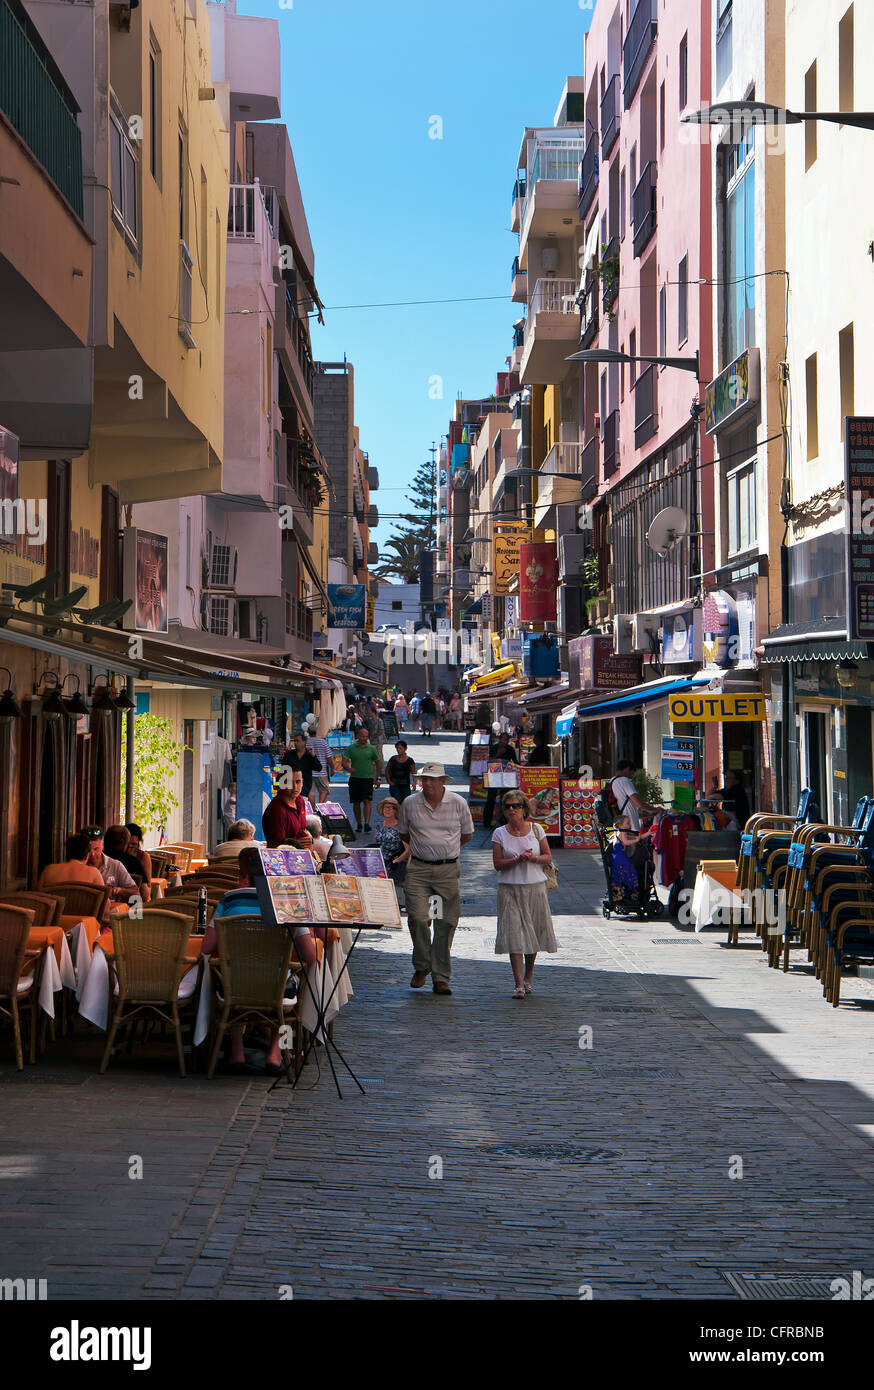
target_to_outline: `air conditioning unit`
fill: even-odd
[[[634,614],[631,620],[632,634],[632,651],[648,654],[658,650],[661,624],[658,616],[642,613]]]
[[[239,632],[238,617],[238,603],[233,597],[213,594],[204,601],[204,630],[215,636],[228,637],[237,637]]]
[[[588,545],[588,536],[584,533],[568,533],[559,537],[559,547],[560,575],[565,582],[582,581],[582,566],[585,559]]]
[[[622,614],[616,614],[614,620],[614,652],[618,655],[628,655],[633,654],[634,650],[632,624],[632,615]]]
[[[210,588],[234,589],[236,583],[238,556],[237,548],[229,545],[213,543],[210,570]]]

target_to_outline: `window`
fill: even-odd
[[[630,153],[629,163],[630,189],[633,193],[637,183],[637,147],[635,143]]]
[[[755,193],[754,126],[750,128],[739,141],[725,146],[723,153],[725,190],[722,209],[724,242],[724,320],[723,324],[724,364],[731,362],[755,342]]]
[[[680,44],[679,53],[679,107],[681,112],[686,108],[688,101],[688,34],[684,34]]]
[[[200,244],[199,253],[200,259],[199,276],[205,286],[208,281],[208,213],[209,209],[208,190],[208,182],[205,172],[201,166],[200,175],[200,191],[199,230]]]
[[[810,112],[817,110],[817,64],[815,60],[805,75],[804,90],[804,110]],[[805,121],[805,171],[809,170],[815,162],[817,157],[817,121]]]
[[[178,138],[178,189],[179,211],[179,238],[181,242],[187,242],[187,180],[186,176],[187,158],[187,140],[185,128],[180,115]]]
[[[128,123],[113,93],[111,99],[110,130],[110,177],[113,214],[116,221],[125,233],[127,239],[136,245],[138,238],[138,161],[137,150],[128,136]]]
[[[732,21],[732,0],[717,0],[716,19],[716,87],[717,91],[724,85],[731,73],[733,64]]]
[[[853,111],[855,107],[854,86],[854,7],[851,3],[840,23],[839,30],[839,105],[841,111]]]
[[[626,227],[626,202],[627,186],[626,171],[623,167],[620,174],[620,190],[619,205],[620,227],[620,240],[624,239]]]
[[[682,346],[688,339],[688,254],[681,259],[678,270],[678,345]]]
[[[392,602],[391,606],[393,611],[402,611],[403,607],[403,601],[396,600]]]
[[[665,148],[666,132],[666,84],[663,80],[660,87],[659,100],[659,147],[662,152]]]
[[[757,461],[755,456],[756,432],[753,427],[732,439],[727,453],[741,458],[748,448],[752,453],[735,467],[731,467],[726,475],[727,546],[729,556],[734,556],[755,547],[757,543],[756,496],[756,475]]]
[[[662,285],[659,295],[659,356],[665,356],[667,351],[667,290],[665,285]]]
[[[629,355],[632,359],[636,358],[637,352],[637,331],[632,329],[629,340]],[[637,365],[636,361],[632,360],[629,364],[629,385],[633,386],[635,382]]]
[[[854,326],[852,323],[839,333],[839,356],[841,416],[841,440],[844,440],[846,417],[855,415],[855,402],[854,381],[855,371],[854,348]]]
[[[807,361],[805,370],[806,384],[807,459],[812,460],[818,457],[819,453],[818,426],[818,370],[817,355],[813,354]]]
[[[160,187],[161,181],[161,53],[154,36],[150,31],[149,68],[149,149],[150,173]]]

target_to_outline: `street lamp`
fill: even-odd
[[[762,101],[748,100],[729,100],[717,106],[706,107],[696,112],[689,113],[681,118],[682,122],[715,125],[729,124],[738,118],[749,117],[748,124],[797,124],[813,121],[822,121],[874,130],[874,112],[797,112]]]
[[[609,349],[586,349],[575,353],[564,360],[571,362],[596,363],[602,364],[641,363],[654,364],[694,372],[696,379],[700,382],[700,362],[698,351],[691,357],[645,356],[628,354],[623,352]]]

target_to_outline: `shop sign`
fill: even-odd
[[[561,832],[561,815],[560,772],[558,768],[544,767],[524,767],[520,768],[520,789],[529,800],[532,808],[532,819],[542,827],[547,836],[559,836]]]
[[[754,347],[748,349],[736,359],[705,388],[705,429],[708,434],[716,433],[732,423],[749,408],[758,402],[760,395],[760,364],[759,349]]]
[[[641,679],[641,665],[639,657],[628,655],[617,655],[613,649],[613,639],[609,636],[589,636],[572,639],[568,644],[569,662],[569,684],[572,689],[579,689],[584,692],[595,692],[628,689],[638,685]]]
[[[713,590],[706,597],[703,610],[703,659],[709,665],[716,665],[724,668],[730,666],[737,660],[738,646],[738,616],[737,605],[732,595],[722,590]]]
[[[523,622],[555,622],[557,617],[558,560],[555,542],[521,543],[519,553],[520,600],[520,617]]]
[[[695,741],[663,737],[661,741],[661,776],[662,780],[684,783],[694,783],[696,747]]]
[[[531,534],[529,525],[521,523],[495,523],[492,551],[493,592],[497,595],[509,595],[511,588],[519,578],[520,568],[520,546]]]
[[[366,605],[366,591],[364,585],[352,585],[328,584],[329,626],[336,629],[363,630],[365,625]]]
[[[685,612],[666,616],[662,624],[662,662],[667,665],[684,664],[696,661],[700,653],[701,609],[691,609]]]
[[[765,722],[767,717],[765,697],[759,694],[700,694],[695,692],[685,695],[673,695],[669,697],[669,718],[672,723],[698,723]]]
[[[847,607],[849,640],[874,640],[874,417],[847,417],[845,421],[845,462]]]
[[[125,593],[135,600],[125,617],[124,626],[142,632],[168,633],[168,537],[132,527],[126,527],[123,532],[123,568]]]

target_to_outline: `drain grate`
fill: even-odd
[[[478,1151],[490,1157],[527,1159],[537,1162],[568,1162],[578,1164],[587,1164],[605,1162],[622,1157],[621,1151],[609,1149],[593,1148],[583,1148],[571,1145],[552,1144],[540,1145],[509,1145],[481,1147]]]
[[[595,1013],[603,1011],[611,1014],[647,1014],[652,1015],[660,1012],[656,1007],[639,1005],[612,1005],[600,1003],[587,1006],[588,1011]]]
[[[674,1069],[651,1066],[604,1067],[593,1065],[589,1068],[599,1077],[608,1079],[619,1078],[628,1079],[641,1078],[664,1079],[682,1079],[682,1073]]]
[[[697,937],[673,937],[669,938],[658,938],[652,939],[652,944],[683,945],[683,946],[694,945],[699,945],[700,943]]]
[[[812,1300],[833,1300],[834,1295],[831,1287],[835,1280],[834,1274],[808,1273],[783,1275],[760,1273],[741,1273],[722,1271],[723,1275],[740,1299],[752,1301],[771,1301],[801,1299]]]

